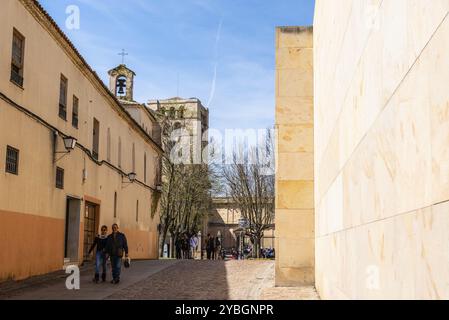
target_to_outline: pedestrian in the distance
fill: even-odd
[[[209,234],[208,233],[206,241],[207,259],[209,260],[214,259],[215,243],[214,238]]]
[[[190,243],[188,235],[185,233],[183,237],[183,259],[189,259],[190,251]]]
[[[112,271],[112,275],[113,279],[110,283],[117,284],[120,282],[121,266],[123,255],[128,259],[128,247],[127,240],[125,234],[119,232],[119,228],[117,224],[112,224],[112,233],[108,236],[106,246],[106,252],[109,256],[111,261]]]
[[[89,250],[90,255],[96,247],[95,262],[95,273],[93,281],[96,283],[99,283],[100,268],[102,272],[102,282],[106,282],[106,271],[107,267],[106,265],[107,259],[106,254],[107,234],[108,228],[104,224],[101,228],[101,233],[95,237],[94,242]]]
[[[181,259],[182,257],[182,241],[181,236],[178,236],[175,242],[176,258],[177,259]]]
[[[198,239],[196,235],[193,235],[190,239],[190,248],[191,252],[190,255],[190,259],[195,259],[195,254],[197,250],[198,243]]]
[[[216,260],[220,259],[221,255],[220,253],[221,247],[221,241],[219,237],[217,237],[219,236],[215,237],[215,242],[214,253],[214,257]]]

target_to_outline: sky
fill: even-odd
[[[179,96],[185,98],[197,97],[210,111],[210,127],[218,130],[231,129],[261,129],[274,126],[275,90],[275,26],[313,25],[314,0],[40,0],[40,2],[71,40],[86,60],[104,81],[108,83],[107,71],[123,62],[119,53],[124,49],[128,54],[125,58],[125,64],[137,74],[134,86],[134,100],[144,103],[156,99],[163,99]],[[66,12],[71,5],[79,8],[79,28],[72,28],[65,23],[72,12]]]

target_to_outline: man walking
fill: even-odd
[[[109,256],[111,260],[112,274],[113,279],[110,283],[117,284],[120,282],[121,266],[122,260],[124,253],[126,258],[128,258],[128,248],[126,236],[122,233],[118,231],[119,229],[118,224],[112,224],[112,234],[108,235],[106,246],[106,251]]]

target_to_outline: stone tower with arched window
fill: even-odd
[[[208,134],[209,124],[209,112],[208,108],[204,107],[202,103],[199,99],[195,98],[186,99],[178,97],[173,97],[175,98],[160,100],[150,100],[147,104],[148,107],[157,114],[161,121],[168,118],[175,129],[184,129],[183,136],[190,138],[190,149],[191,158],[194,163],[207,163],[207,159],[203,158],[205,153],[203,152],[207,146],[209,138]]]

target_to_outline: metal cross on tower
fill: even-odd
[[[122,57],[122,64],[124,64],[125,58],[126,55],[127,57],[128,53],[126,53],[125,49],[122,49],[122,52],[117,55],[121,55]]]

